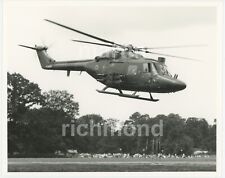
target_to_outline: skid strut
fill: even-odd
[[[155,102],[159,101],[159,99],[154,99],[151,94],[152,93],[148,93],[150,94],[150,98],[147,98],[141,97],[138,95],[136,95],[137,91],[132,94],[125,94],[121,91],[123,90],[118,89],[119,93],[106,91],[106,89],[110,88],[106,86],[107,87],[105,87],[101,90],[96,90],[97,92],[105,94],[116,95],[121,97],[125,97],[130,98],[143,100]]]

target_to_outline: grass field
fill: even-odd
[[[149,158],[8,158],[8,171],[11,172],[115,172],[113,171],[122,172],[135,172],[174,171],[216,171],[216,156],[211,156],[208,158],[162,158],[164,159],[157,158],[153,159]]]

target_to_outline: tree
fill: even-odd
[[[79,107],[78,103],[73,100],[73,96],[65,91],[53,91],[45,92],[43,96],[41,93],[41,90],[38,85],[24,78],[22,75],[15,73],[12,74],[8,73],[8,142],[8,148],[9,154],[16,152],[25,154],[32,153],[39,153],[43,154],[48,153],[53,153],[56,149],[64,151],[71,146],[71,138],[66,137],[62,137],[62,124],[70,123],[72,118],[78,115]]]
[[[194,147],[197,148],[201,148],[203,149],[207,147],[205,145],[206,143],[204,138],[207,138],[209,134],[209,126],[206,120],[205,119],[201,119],[192,117],[187,119],[186,124],[185,131],[187,135],[193,139],[194,143]]]
[[[168,137],[162,144],[164,153],[167,154],[175,154],[180,155],[184,154],[189,155],[193,153],[193,141],[189,136],[185,135],[181,135],[180,137],[177,137],[173,139],[172,137]]]
[[[42,93],[45,99],[45,103],[44,107],[46,108],[50,108],[53,110],[59,111],[61,110],[65,112],[69,116],[72,118],[77,118],[75,117],[79,115],[79,106],[78,102],[76,102],[72,99],[74,98],[73,95],[68,93],[67,91],[63,90],[51,90],[47,92]]]
[[[103,127],[103,134],[106,130],[106,134],[108,135],[104,135],[99,141],[98,139],[97,145],[99,154],[100,153],[116,153],[120,152],[120,149],[118,143],[118,133],[117,135],[118,128],[118,124],[119,120],[113,118],[109,118],[101,122],[102,126],[106,128],[105,130]]]
[[[86,135],[83,135],[75,134],[75,136],[73,139],[73,149],[77,149],[80,152],[97,153],[99,149],[99,145],[97,143],[101,140],[103,136],[98,136],[98,129],[101,128],[104,123],[104,118],[103,120],[102,116],[95,114],[89,114],[87,115],[81,116],[80,118],[76,120],[76,129],[76,130],[78,134],[78,129],[77,127],[81,125],[81,124],[86,127],[83,127],[79,128],[79,132]],[[91,128],[92,126],[92,130]]]
[[[33,106],[42,105],[44,100],[43,101],[43,97],[41,94],[41,90],[38,85],[24,78],[21,74],[15,73],[11,74],[7,72],[7,78],[8,82],[7,86],[8,94],[7,103],[8,101],[8,119],[12,121],[18,119],[19,116],[24,113],[30,108]]]
[[[118,119],[110,118],[108,120],[107,118],[105,123],[112,131],[116,131],[116,128],[117,130],[119,120]]]
[[[20,142],[16,143],[20,143],[21,147],[19,151],[22,153],[29,154],[55,154],[53,153],[57,150],[66,151],[68,146],[67,137],[62,137],[62,124],[69,124],[71,119],[62,111],[58,111],[52,110],[49,108],[42,108],[38,109],[32,109],[28,111],[23,115],[21,119],[22,119],[24,124],[20,130],[18,134]]]
[[[139,119],[141,116],[142,115],[138,112],[136,112],[132,114],[129,118],[130,120],[135,121],[139,120]]]
[[[8,81],[7,85],[8,95],[7,99],[8,111],[8,149],[9,153],[12,153],[16,151],[21,151],[23,147],[22,143],[22,139],[20,136],[23,131],[24,127],[23,128],[24,124],[21,118],[29,109],[35,106],[39,106],[43,104],[43,97],[41,94],[41,90],[38,85],[24,78],[21,74],[15,73],[11,74],[7,72],[7,81]]]
[[[203,145],[205,150],[207,150],[211,153],[215,154],[216,152],[216,122],[214,122],[214,124],[209,126],[209,133],[207,137],[204,137],[203,142],[202,140],[203,144],[201,145]]]

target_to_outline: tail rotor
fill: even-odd
[[[40,63],[42,68],[45,69],[50,69],[52,68],[52,64],[56,63],[55,62],[55,60],[50,57],[47,53],[48,47],[44,46],[39,46],[35,45],[35,47],[28,46],[26,45],[22,45],[20,44],[19,46],[30,49],[35,50],[37,53],[39,60]]]

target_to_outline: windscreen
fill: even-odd
[[[168,72],[167,67],[166,65],[158,63],[154,63],[154,65],[157,71],[160,75],[161,75],[171,76],[169,77],[173,76]]]

